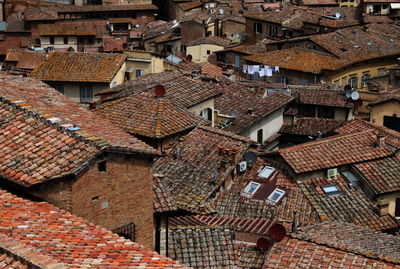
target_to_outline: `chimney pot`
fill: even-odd
[[[89,109],[92,110],[96,108],[97,104],[97,102],[93,100],[89,102]]]
[[[389,202],[385,199],[380,199],[382,200],[378,200],[377,203],[378,213],[380,216],[384,216],[389,214]]]
[[[377,137],[377,147],[379,148],[383,148],[385,144],[384,142],[386,134],[385,136],[385,133],[382,132],[378,132]]]

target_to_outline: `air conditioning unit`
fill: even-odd
[[[337,168],[332,168],[334,169],[328,169],[327,172],[327,176],[329,179],[333,178],[337,178],[336,177],[338,173],[338,172]]]
[[[238,163],[237,168],[238,171],[240,172],[244,172],[247,168],[247,162],[245,161],[241,161],[243,162]]]

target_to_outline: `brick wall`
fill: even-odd
[[[223,24],[223,34],[226,35],[227,38],[232,38],[232,35],[237,33],[241,33],[245,32],[245,24],[237,23],[239,22],[229,21],[225,21]]]
[[[192,21],[182,23],[181,28],[181,44],[184,45],[188,46],[189,42],[205,36],[205,31],[204,27],[196,22]]]
[[[99,158],[92,164],[88,170],[80,174],[76,180],[57,180],[42,185],[31,190],[32,194],[88,220],[108,229],[114,229],[131,222],[135,223],[137,232],[136,241],[150,248],[153,248],[153,231],[154,227],[153,212],[152,166],[152,162],[145,157],[132,156],[108,153],[105,157]],[[106,171],[99,171],[99,162],[106,161]]]

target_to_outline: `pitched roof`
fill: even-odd
[[[220,113],[226,115],[232,115],[233,112],[236,112],[236,118],[223,129],[229,131],[239,134],[243,132],[253,125],[260,121],[269,115],[286,105],[294,99],[293,97],[280,93],[276,92],[270,94],[264,98],[262,98],[255,92],[249,89],[227,79],[220,78],[220,83],[223,90],[224,94],[216,98],[214,107]]]
[[[154,172],[164,176],[162,181],[168,188],[178,208],[193,212],[209,212],[209,198],[214,191],[217,191],[220,186],[226,179],[229,173],[233,168],[221,166],[226,162],[226,156],[218,152],[220,147],[238,151],[236,157],[240,158],[249,148],[251,141],[246,138],[242,137],[210,127],[197,127],[178,141],[171,152],[165,156],[157,160],[154,166]],[[216,178],[211,178],[214,173]]]
[[[209,36],[205,37],[201,37],[197,39],[193,40],[189,42],[189,46],[194,46],[204,44],[209,44],[216,45],[224,47],[228,46],[230,44],[231,40],[227,39],[217,36]]]
[[[355,165],[356,169],[362,174],[369,184],[373,189],[376,194],[380,194],[397,191],[400,191],[400,183],[399,179],[400,171],[400,159],[395,156],[394,157],[386,158],[359,164]]]
[[[166,99],[162,97],[156,97],[153,92],[149,92],[138,95],[133,95],[100,105],[93,111],[97,114],[107,119],[128,133],[159,139],[167,137],[195,127],[198,123],[203,121],[200,117],[183,108],[173,105]]]
[[[330,179],[323,177],[300,182],[299,185],[305,195],[323,221],[331,221],[336,220],[353,223],[360,226],[364,226],[374,230],[384,230],[397,229],[399,225],[395,219],[389,215],[379,216],[376,204],[369,199],[363,190],[349,186],[348,181],[339,174],[335,179]],[[340,194],[331,195],[327,195],[321,187],[333,184],[340,190]]]
[[[376,146],[377,142],[377,138],[373,131],[366,131],[364,132],[338,135],[310,142],[287,148],[281,149],[272,154],[278,153],[288,164],[293,169],[295,173],[300,173],[335,167],[347,164],[353,164],[365,161],[372,160],[392,155],[393,153],[389,148],[385,146],[381,148]]]
[[[300,104],[306,104],[326,106],[335,107],[352,107],[352,103],[345,97],[345,92],[341,90],[315,89],[310,88],[302,89],[298,89],[294,88],[296,89],[291,89],[291,95],[297,98],[296,102]]]
[[[122,54],[85,53],[65,52],[55,51],[50,54],[47,60],[34,69],[31,75],[33,77],[45,81],[57,81],[80,82],[95,82],[110,83],[126,59],[126,55]]]
[[[400,132],[393,130],[383,126],[378,126],[370,122],[365,121],[356,119],[348,122],[343,126],[337,129],[336,132],[340,134],[345,134],[361,132],[366,131],[373,131],[377,134],[378,134],[378,132],[382,133],[386,135],[385,139],[385,143],[389,145],[398,149],[400,149]]]
[[[32,69],[32,70],[37,66],[43,61],[44,61],[46,57],[44,52],[39,52],[20,49],[8,49],[5,61],[13,61],[17,62],[16,68],[27,69]]]
[[[316,244],[323,245],[370,258],[396,264],[400,264],[400,250],[396,247],[400,242],[400,237],[372,230],[368,228],[362,227],[349,223],[333,221],[306,227],[291,236],[298,239],[316,243]]]
[[[381,92],[377,99],[369,104],[368,103],[368,107],[372,107],[377,105],[386,103],[390,101],[396,101],[400,102],[400,87],[398,86],[394,86],[390,87],[389,85],[385,85],[386,87],[384,88],[389,88],[385,91]]]
[[[151,147],[121,130],[45,84],[34,79],[0,75],[0,95],[1,119],[0,124],[5,131],[0,136],[2,145],[0,149],[0,175],[22,185],[30,185],[65,175],[78,173],[93,158],[104,150],[111,151],[131,152],[149,154],[156,154],[155,150]]]
[[[94,24],[88,23],[82,23],[81,21],[81,24],[70,23],[54,24],[40,24],[38,25],[38,29],[39,35],[44,36],[93,36],[97,34],[97,31]]]
[[[301,225],[313,224],[320,222],[319,216],[299,187],[289,176],[279,169],[273,180],[261,181],[258,175],[263,168],[267,165],[272,166],[260,158],[258,158],[257,162],[247,169],[244,174],[240,176],[234,181],[229,189],[219,195],[212,204],[214,211],[220,215],[238,218],[270,217],[282,223],[289,230],[294,219]],[[252,181],[262,184],[259,189],[258,200],[241,195],[246,187]],[[267,196],[276,188],[283,189],[286,193],[277,204],[266,203]]]
[[[90,267],[117,267],[140,266],[145,268],[164,267],[183,267],[169,258],[164,257],[138,244],[123,238],[109,231],[47,203],[43,202],[34,202],[17,197],[5,191],[0,190],[0,200],[3,205],[0,209],[0,233],[5,234],[10,234],[9,228],[13,228],[12,234],[12,238],[32,248],[36,251],[40,251],[51,258],[50,262],[54,261],[65,264],[69,267],[83,266]],[[26,257],[35,261],[35,257],[28,255]]]
[[[171,227],[168,229],[169,247],[169,252],[170,257],[192,267],[201,268],[232,268],[235,264],[234,239],[234,232],[228,228],[220,227]],[[211,243],[214,247],[209,247]]]
[[[313,118],[298,118],[294,124],[284,124],[279,131],[279,133],[284,134],[289,134],[309,136],[313,136],[324,135],[332,132],[343,124],[344,124],[344,121],[334,120],[335,119]]]
[[[216,77],[218,76],[222,76],[223,74],[222,68],[219,67],[208,62],[208,61],[206,62],[200,63],[201,69],[201,73],[207,76],[212,76]]]
[[[186,11],[196,8],[200,7],[204,4],[200,1],[193,1],[191,2],[190,2],[178,4],[178,8],[179,6],[182,10]]]
[[[269,269],[287,268],[291,267],[295,268],[299,267],[310,268],[333,268],[337,267],[366,268],[393,268],[396,266],[390,261],[380,260],[363,251],[359,251],[348,247],[354,245],[350,240],[353,239],[353,231],[354,233],[354,239],[361,236],[369,242],[363,242],[362,248],[372,244],[380,250],[385,250],[386,242],[395,242],[394,237],[383,233],[372,232],[367,229],[358,227],[354,225],[336,222],[320,224],[313,226],[298,234],[292,234],[273,246],[266,260],[264,268]],[[348,239],[336,240],[342,234],[348,237]],[[311,231],[315,232],[316,236],[311,235]],[[371,240],[371,238],[378,238],[381,240]],[[346,242],[339,246],[338,242]],[[397,249],[390,245],[389,249]],[[358,244],[357,239],[353,243]],[[309,236],[306,235],[310,231]],[[324,240],[320,241],[321,237]]]
[[[178,209],[167,187],[162,181],[162,176],[160,175],[154,175],[153,178],[153,188],[155,193],[154,202],[154,212],[159,213],[178,210]]]

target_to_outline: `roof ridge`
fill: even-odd
[[[109,146],[109,143],[102,138],[92,133],[87,132],[80,127],[74,124],[66,122],[50,113],[45,112],[39,108],[35,108],[30,104],[18,98],[15,98],[8,94],[0,91],[0,101],[11,105],[40,120],[46,124],[51,126],[67,134],[80,140],[83,140],[91,145],[100,149],[101,150]]]
[[[197,127],[197,128],[213,133],[227,137],[238,140],[251,143],[255,143],[256,142],[250,139],[230,132],[224,131],[220,129],[214,127],[210,127],[202,125],[198,126]]]
[[[313,141],[312,141],[294,146],[277,150],[277,152],[285,152],[290,151],[294,149],[305,148],[316,145],[322,144],[336,140],[342,139],[344,137],[349,137],[358,135],[362,134],[371,133],[374,131],[372,130],[366,130],[366,131],[351,133],[340,134],[333,136],[328,137]]]

